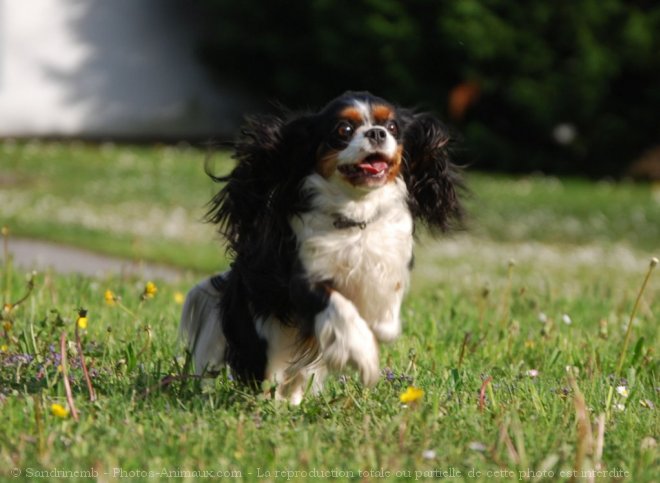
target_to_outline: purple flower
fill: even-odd
[[[393,371],[388,367],[387,367],[383,369],[384,374],[387,381],[392,382],[396,377]]]
[[[7,367],[15,366],[20,364],[25,365],[31,363],[34,358],[31,354],[11,354],[4,358],[2,362],[4,366],[9,366]]]

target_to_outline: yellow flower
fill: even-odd
[[[180,305],[184,303],[185,299],[184,293],[176,291],[174,295],[174,302]]]
[[[88,321],[87,316],[88,311],[82,307],[78,309],[78,311],[77,326],[81,329],[86,329]]]
[[[104,296],[106,304],[110,305],[114,305],[116,300],[116,296],[115,295],[111,290],[107,289],[105,292]]]
[[[417,401],[423,397],[424,393],[422,389],[411,386],[409,386],[405,392],[400,395],[400,401],[405,404],[409,403],[413,403]]]
[[[60,363],[58,366],[57,364],[57,372],[59,373],[63,372],[63,367]]]
[[[9,332],[12,328],[13,326],[11,322],[10,321],[6,321],[3,323],[3,327],[6,332]]]
[[[8,346],[5,344],[4,344],[0,346],[0,352],[7,352],[8,350]]]
[[[59,404],[55,403],[51,405],[51,413],[55,416],[63,419],[68,417],[69,415],[69,410]]]
[[[149,281],[145,286],[143,294],[143,298],[148,299],[153,298],[156,294],[158,292],[158,288],[157,287],[153,282]]]

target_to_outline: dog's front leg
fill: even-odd
[[[327,307],[316,315],[314,322],[315,333],[321,349],[321,356],[329,368],[340,370],[349,363],[353,365],[358,369],[363,383],[368,386],[375,384],[379,375],[378,350],[374,335],[351,301],[336,291],[332,291],[329,298]]]
[[[318,283],[310,286],[303,276],[293,280],[291,295],[300,316],[304,318],[308,326],[305,332],[313,334],[318,344],[321,362],[330,369],[339,370],[350,364],[357,367],[364,385],[374,385],[379,375],[378,349],[375,338],[367,323],[360,315],[354,304],[344,296],[332,288],[330,283]]]

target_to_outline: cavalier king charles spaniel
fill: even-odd
[[[226,364],[235,378],[258,387],[265,379],[275,383],[275,397],[299,403],[307,386],[319,391],[328,372],[354,366],[365,385],[373,385],[379,377],[378,342],[394,341],[401,333],[400,310],[413,263],[413,237],[415,222],[444,230],[462,215],[458,194],[461,184],[457,169],[449,157],[451,140],[446,127],[431,115],[400,108],[367,92],[346,92],[317,113],[249,118],[233,146],[237,165],[227,177],[210,177],[225,184],[211,201],[208,216],[227,240],[231,269],[203,281],[190,291],[183,308],[180,330],[198,375],[215,374]]]

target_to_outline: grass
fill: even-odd
[[[85,144],[41,144],[37,142],[13,144],[6,142],[0,145],[4,173],[0,177],[0,201],[3,220],[17,236],[37,238],[70,244],[104,253],[142,260],[158,261],[206,272],[211,267],[218,267],[220,250],[212,228],[199,222],[204,216],[204,205],[211,195],[213,186],[202,171],[206,153],[194,149],[167,147],[123,147],[107,144],[99,147]],[[222,169],[229,166],[227,156],[218,156]]]
[[[201,386],[197,380],[174,380],[165,385],[168,375],[179,375],[183,361],[175,339],[179,308],[174,295],[188,285],[160,285],[155,299],[139,302],[145,281],[112,279],[98,280],[49,274],[39,278],[31,296],[11,313],[12,328],[3,337],[6,348],[0,360],[2,427],[0,458],[5,476],[15,467],[25,471],[94,469],[101,474],[119,471],[232,470],[255,482],[258,472],[334,470],[354,472],[384,469],[395,479],[399,472],[428,472],[436,470],[482,471],[482,481],[489,481],[488,472],[510,470],[517,480],[520,471],[573,471],[580,435],[576,428],[575,398],[579,387],[593,418],[604,411],[609,385],[625,385],[629,397],[615,396],[615,403],[626,406],[607,421],[601,465],[604,470],[628,472],[630,481],[653,481],[657,451],[646,447],[658,431],[657,363],[651,348],[655,347],[657,302],[650,302],[658,285],[647,293],[634,328],[633,349],[626,355],[623,379],[612,381],[636,287],[644,270],[637,274],[625,273],[623,279],[602,279],[597,268],[584,274],[582,290],[569,294],[561,293],[561,276],[542,290],[526,290],[530,280],[519,277],[514,266],[510,293],[505,268],[488,275],[491,291],[487,295],[480,289],[447,280],[412,296],[404,306],[405,336],[381,352],[382,365],[390,369],[374,389],[363,389],[353,377],[334,377],[320,397],[307,397],[300,407],[293,407],[247,392],[225,376]],[[58,339],[61,332],[72,342],[78,307],[88,308],[89,325],[82,337],[98,400],[90,403],[74,346],[68,345],[74,398],[81,420],[61,419],[49,413],[53,402],[66,406],[62,375],[57,368]],[[17,300],[24,291],[24,274],[12,270],[9,300]],[[412,384],[426,392],[420,401],[407,407],[398,398]],[[131,312],[104,303],[105,289],[114,290]],[[482,403],[479,394],[486,380],[490,380]],[[567,366],[578,374],[573,388]],[[569,325],[561,320],[566,313],[573,322]]]
[[[182,376],[184,358],[176,339],[179,310],[178,296],[196,280],[190,274],[177,283],[159,283],[155,298],[140,300],[147,280],[110,277],[97,279],[46,272],[36,276],[34,289],[23,303],[4,313],[0,335],[0,478],[47,476],[52,470],[96,472],[101,478],[159,476],[164,472],[205,471],[249,481],[356,480],[425,480],[456,477],[472,481],[569,480],[571,472],[599,468],[609,480],[658,481],[658,396],[657,327],[659,276],[655,272],[640,302],[620,377],[615,377],[629,318],[652,251],[658,249],[658,203],[650,186],[603,184],[535,177],[516,179],[471,174],[473,231],[435,242],[425,238],[419,243],[412,292],[403,306],[404,335],[381,351],[382,378],[373,389],[364,389],[351,372],[331,377],[324,392],[293,407],[245,390],[226,375],[205,382]],[[4,144],[0,150],[12,153],[2,181],[0,212],[15,234],[36,235],[46,232],[50,239],[71,240],[100,250],[165,261],[210,272],[218,264],[218,251],[195,221],[212,188],[201,172],[204,154],[190,149],[74,146],[54,144]],[[62,332],[66,337],[70,379],[79,421],[51,414],[51,404],[68,405],[57,353]],[[5,262],[0,268],[2,299],[13,303],[26,294],[26,273]],[[88,324],[81,341],[98,400],[90,402],[75,346],[75,324],[79,307],[88,309]],[[611,386],[626,387],[615,393],[601,438],[598,425]],[[425,391],[417,402],[402,404],[399,397],[410,385]],[[181,206],[183,229],[166,228],[168,217]],[[105,303],[107,289],[119,295],[126,309]],[[95,227],[89,217],[108,216],[107,223]],[[146,215],[149,230],[139,227],[140,215]],[[41,201],[45,214],[30,205]],[[204,245],[210,251],[193,259]],[[73,215],[59,212],[72,205]],[[108,215],[117,209],[118,221]]]

